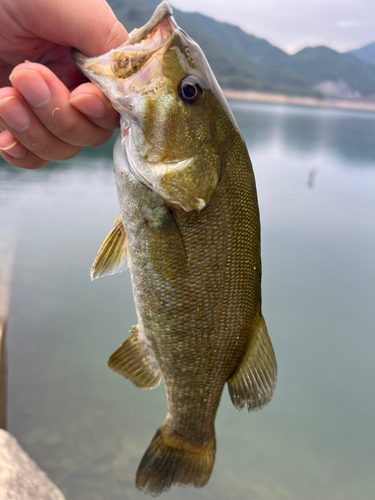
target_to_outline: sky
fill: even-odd
[[[238,25],[245,31],[254,35],[265,39],[289,53],[294,53],[307,46],[325,45],[341,52],[358,48],[375,41],[375,0],[247,0],[170,0],[171,4],[183,11],[196,11],[222,21]]]

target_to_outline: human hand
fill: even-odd
[[[117,47],[126,41],[128,36],[124,27],[119,23],[105,0],[65,0],[61,2],[54,0],[0,0],[0,7],[2,14],[2,28],[0,34],[0,137],[0,154],[7,162],[19,167],[33,169],[42,167],[51,161],[71,158],[80,152],[83,146],[97,146],[104,143],[112,136],[114,128],[118,127],[119,116],[99,89],[87,80],[71,60],[70,51],[72,45],[87,56],[97,56]],[[13,87],[7,87],[9,76]]]

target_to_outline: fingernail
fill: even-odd
[[[80,94],[70,99],[69,103],[85,115],[91,118],[99,118],[105,115],[106,111],[106,107],[102,101],[98,97],[93,94]]]
[[[5,152],[15,158],[20,159],[24,158],[27,153],[27,149],[16,140],[8,133],[2,133],[0,136],[0,151]]]
[[[14,88],[18,90],[29,104],[34,107],[39,107],[47,103],[51,96],[51,92],[46,82],[38,72],[29,70],[11,73],[10,80]]]
[[[29,114],[25,108],[21,103],[17,97],[13,96],[5,98],[0,101],[0,117],[8,128],[16,132],[21,132],[28,128],[31,122],[31,118]]]

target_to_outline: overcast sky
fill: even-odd
[[[293,53],[307,46],[325,45],[340,51],[345,51],[354,49],[375,41],[375,0],[206,0],[170,0],[171,4],[183,11],[197,11],[221,21],[225,21],[239,26],[245,31],[267,40],[288,52]]]

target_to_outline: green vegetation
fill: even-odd
[[[368,54],[372,53],[375,63],[375,43],[371,51],[361,53],[365,48],[342,54],[326,47],[306,48],[294,55],[290,55],[265,40],[246,33],[238,27],[227,23],[223,23],[198,13],[187,13],[174,8],[174,15],[178,24],[201,46],[221,86],[225,88],[321,97],[325,86],[320,84],[330,85],[331,95],[338,97],[371,96],[375,96],[375,64],[371,64]],[[146,23],[159,1],[155,0],[108,0],[111,6],[120,20],[129,31]]]
[[[369,44],[359,49],[353,50],[348,52],[348,54],[351,54],[360,59],[368,63],[370,63],[375,64],[375,42],[370,44]]]

